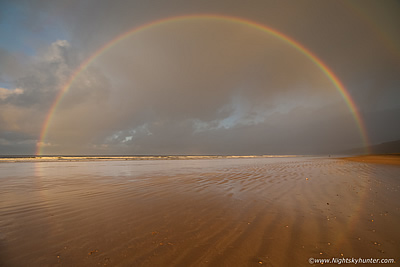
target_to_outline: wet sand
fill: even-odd
[[[359,162],[372,163],[381,164],[400,165],[400,154],[382,154],[380,155],[368,155],[358,156],[343,158],[343,159],[351,161]]]
[[[0,163],[0,266],[310,266],[308,258],[353,258],[396,258],[400,249],[400,167],[395,165],[382,165],[338,159],[291,157],[287,158],[259,158],[127,161],[37,162]]]

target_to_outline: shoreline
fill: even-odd
[[[306,155],[245,155],[241,156],[235,155],[205,155],[201,156],[185,155],[170,155],[166,156],[161,156],[40,156],[18,157],[0,157],[0,163],[5,162],[61,162],[66,161],[64,162],[91,161],[106,161],[129,160],[133,161],[140,160],[187,160],[210,159],[235,159],[270,158],[278,158],[299,157],[303,157]]]
[[[369,155],[362,155],[356,156],[339,158],[341,159],[349,161],[367,163],[379,164],[392,165],[400,165],[400,154],[373,154]]]
[[[328,158],[328,156],[316,155],[240,155],[167,155],[162,155],[158,156],[32,156],[20,157],[18,156],[0,157],[0,163],[12,163],[35,162],[78,162],[101,161],[132,161],[155,160],[191,160],[214,159],[240,159],[273,158],[287,158],[310,157],[321,157]],[[392,165],[400,165],[400,153],[396,153],[394,154],[378,154],[362,155],[339,157],[329,156],[330,159],[337,159],[356,162]]]

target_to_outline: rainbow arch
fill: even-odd
[[[257,29],[273,36],[285,42],[290,45],[309,59],[318,67],[333,84],[344,100],[350,111],[360,132],[362,141],[365,145],[369,144],[367,132],[357,107],[354,101],[349,93],[337,76],[333,72],[325,63],[309,50],[301,44],[288,36],[268,26],[246,19],[238,17],[216,14],[194,14],[169,17],[147,23],[136,27],[126,32],[121,34],[102,46],[89,57],[81,63],[77,69],[72,74],[67,81],[62,87],[51,106],[43,124],[37,144],[36,155],[42,155],[43,149],[51,122],[55,111],[62,100],[63,96],[67,93],[73,83],[82,72],[96,59],[116,44],[137,33],[171,22],[178,22],[190,20],[211,20],[224,21],[248,26]]]

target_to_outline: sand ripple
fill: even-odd
[[[256,266],[263,264],[270,266],[310,266],[307,258],[355,257],[374,258],[394,258],[398,256],[400,236],[400,212],[399,208],[400,170],[399,166],[386,166],[322,158],[291,157],[285,158],[262,158],[128,161],[4,163],[0,164],[0,265],[9,266]]]

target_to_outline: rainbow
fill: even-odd
[[[44,121],[37,146],[36,155],[41,155],[46,139],[51,122],[55,112],[63,97],[80,74],[97,58],[118,43],[133,35],[164,24],[174,22],[181,22],[191,20],[213,20],[229,22],[248,26],[269,34],[285,42],[290,45],[309,59],[326,75],[336,88],[346,103],[353,116],[361,135],[362,140],[365,145],[369,144],[368,138],[365,126],[361,118],[360,114],[354,101],[349,93],[341,82],[328,66],[309,50],[298,42],[278,31],[262,24],[242,18],[216,14],[196,14],[192,15],[187,15],[171,17],[158,20],[139,26],[119,35],[101,47],[85,60],[81,64],[72,74],[57,95]]]

